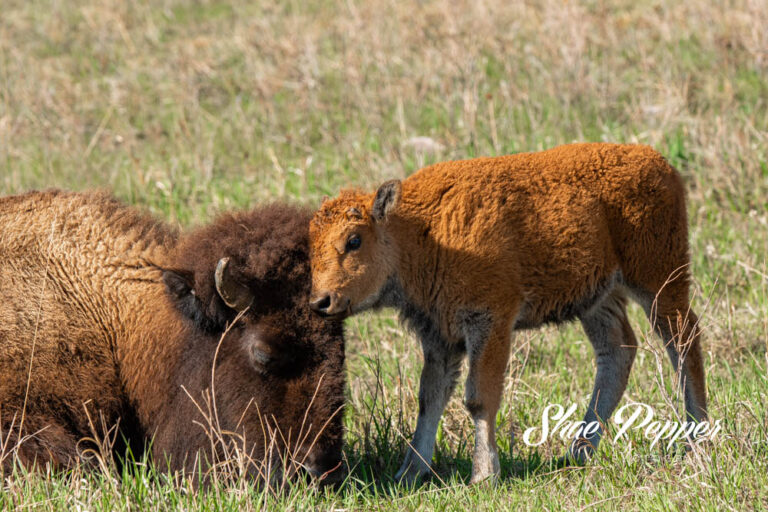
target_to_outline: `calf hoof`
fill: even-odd
[[[581,457],[568,452],[567,454],[558,458],[555,465],[559,468],[572,467],[582,467],[586,465],[588,458]]]
[[[580,467],[585,465],[591,458],[594,452],[594,447],[591,442],[585,439],[576,439],[573,442],[567,454],[558,459],[558,467]]]
[[[418,456],[412,456],[412,452],[410,452],[395,476],[395,481],[404,486],[411,487],[415,485],[419,480],[427,475],[430,471],[430,467],[420,460],[412,460],[414,459],[418,459]]]
[[[472,485],[487,481],[492,482],[496,482],[500,474],[500,466],[497,454],[488,454],[483,457],[476,457],[473,463],[473,469],[470,484]]]
[[[478,485],[484,483],[495,484],[499,479],[500,474],[500,470],[496,469],[495,471],[481,472],[473,472],[473,473],[470,479],[470,485]]]

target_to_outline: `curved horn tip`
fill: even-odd
[[[245,286],[229,276],[227,271],[230,258],[224,257],[219,260],[216,267],[214,276],[216,289],[220,296],[227,306],[239,312],[243,311],[251,305],[254,297],[250,290]]]
[[[223,277],[229,263],[230,259],[229,257],[222,257],[218,262],[215,271],[215,277],[216,283],[218,288],[220,282],[222,282]]]

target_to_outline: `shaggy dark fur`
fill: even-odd
[[[153,436],[152,453],[156,461],[175,470],[193,471],[199,461],[218,462],[225,453],[222,443],[212,443],[206,431],[212,424],[224,434],[224,444],[236,443],[257,462],[248,468],[256,475],[261,464],[288,454],[318,475],[341,465],[344,345],[341,322],[324,322],[309,311],[308,212],[276,204],[246,212],[223,215],[210,225],[180,236],[167,226],[102,194],[46,192],[0,199],[0,425],[12,447],[18,438],[22,408],[25,415],[21,435],[32,435],[18,449],[19,460],[26,465],[68,466],[81,456],[77,441],[92,435],[88,418],[103,417],[107,426],[117,423],[134,450],[142,448]],[[229,274],[256,295],[253,304],[240,318],[219,296],[213,276],[218,260],[229,257]],[[217,414],[210,412],[212,381]],[[6,456],[1,465],[7,468],[12,458]],[[27,391],[31,357],[31,380]]]
[[[263,389],[268,391],[259,396],[258,406],[267,417],[274,416],[286,439],[297,436],[303,422],[306,430],[302,434],[310,445],[322,427],[324,435],[315,442],[318,456],[309,460],[321,473],[338,465],[342,439],[341,412],[343,405],[343,362],[342,326],[338,322],[329,326],[310,312],[306,302],[309,294],[308,228],[310,213],[281,205],[273,205],[248,212],[223,215],[212,224],[191,233],[182,239],[173,256],[173,271],[165,270],[164,279],[179,309],[200,329],[207,332],[210,339],[193,341],[182,358],[176,389],[205,389],[211,379],[206,372],[212,365],[212,345],[237,314],[223,302],[216,290],[212,270],[221,257],[230,257],[231,275],[256,293],[253,303],[222,345],[217,369],[219,373],[217,385],[231,393],[245,394],[246,389]],[[170,436],[159,435],[156,441],[163,451],[181,456],[187,452],[190,439],[197,438],[193,445],[206,443],[203,431],[187,423],[185,428],[169,416],[166,423],[174,426]],[[185,395],[174,399],[185,412],[182,417],[194,416],[194,406]],[[246,427],[246,438],[258,438],[261,427],[255,424]],[[230,408],[225,404],[226,411],[233,420],[243,412],[236,407]],[[303,416],[312,402],[308,422]],[[296,458],[304,459],[303,447]],[[313,401],[318,385],[321,392]]]

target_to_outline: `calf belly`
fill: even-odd
[[[622,281],[621,271],[616,271],[606,277],[598,280],[585,291],[577,295],[575,300],[564,293],[559,297],[536,297],[535,291],[527,294],[528,298],[522,305],[514,326],[514,330],[522,330],[536,328],[546,324],[558,324],[571,321],[583,316],[602,302]]]

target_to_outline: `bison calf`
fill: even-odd
[[[609,418],[623,394],[638,346],[625,313],[627,295],[641,304],[664,341],[674,367],[680,366],[688,417],[697,422],[706,419],[705,381],[696,317],[689,307],[689,260],[684,192],[680,177],[661,155],[645,145],[575,144],[536,153],[442,163],[427,167],[402,182],[386,182],[372,195],[349,190],[322,205],[309,227],[313,286],[312,309],[335,320],[372,307],[395,306],[421,339],[424,355],[419,395],[419,414],[414,439],[397,477],[410,481],[429,470],[438,422],[453,388],[465,353],[470,361],[464,400],[476,426],[472,479],[473,483],[500,472],[494,430],[513,331],[579,318],[597,356],[597,372],[585,422]],[[593,437],[574,440],[569,453],[578,459],[588,456],[601,439],[598,431]]]
[[[6,469],[11,465],[10,446],[23,464],[67,466],[79,459],[78,443],[101,426],[118,424],[132,446],[143,447],[153,436],[152,453],[160,466],[189,471],[221,461],[235,444],[254,475],[286,455],[315,474],[333,473],[341,461],[344,345],[340,322],[325,323],[309,310],[308,212],[285,206],[270,206],[223,216],[210,225],[179,236],[172,228],[102,194],[81,194],[50,191],[0,199],[0,421]]]

